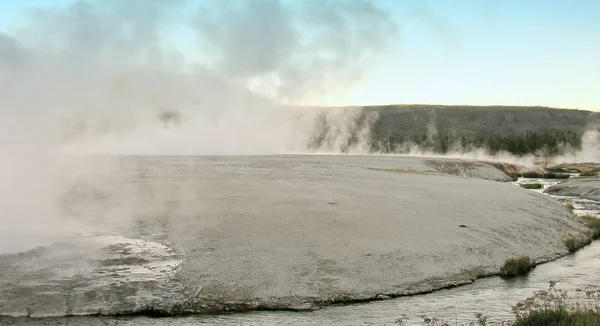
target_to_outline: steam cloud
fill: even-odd
[[[3,209],[0,251],[18,250],[19,243],[30,246],[39,236],[33,229],[48,235],[65,217],[60,205],[65,195],[83,183],[120,195],[111,212],[113,219],[126,218],[134,209],[131,193],[116,180],[109,187],[104,180],[115,168],[111,159],[78,160],[61,154],[270,154],[288,151],[305,151],[313,128],[309,118],[316,113],[297,109],[294,104],[317,100],[326,93],[341,90],[359,80],[368,64],[380,52],[393,45],[398,28],[385,11],[372,2],[364,0],[305,1],[289,4],[274,0],[239,1],[131,0],[75,1],[67,6],[28,9],[26,23],[9,31],[0,31],[0,144],[3,150],[0,193]],[[349,136],[344,130],[346,119],[337,124],[341,141],[333,133],[328,136],[331,144],[344,143]]]
[[[165,154],[248,154],[281,152],[303,146],[291,143],[290,130],[297,111],[281,105],[302,103],[348,86],[359,79],[368,60],[390,45],[397,28],[386,12],[369,1],[304,1],[299,4],[285,5],[278,1],[126,1],[110,0],[106,1],[80,1],[63,8],[35,9],[29,12],[30,23],[16,31],[14,35],[0,34],[0,84],[8,95],[1,98],[2,116],[34,128],[44,141],[77,152]],[[177,124],[167,123],[163,116],[178,116]]]
[[[298,104],[319,102],[320,97],[345,89],[358,82],[378,56],[398,45],[399,28],[386,11],[371,0],[310,0],[288,3],[272,0],[235,1],[137,0],[77,1],[67,6],[31,9],[26,12],[26,23],[10,31],[0,31],[0,144],[3,156],[0,165],[0,205],[4,212],[0,220],[0,252],[16,250],[33,244],[40,234],[60,233],[65,224],[64,196],[83,186],[110,194],[104,216],[82,216],[89,221],[110,217],[111,221],[130,218],[141,205],[137,205],[133,190],[115,175],[115,161],[108,158],[74,159],[62,154],[154,154],[159,155],[270,154],[286,152],[366,153],[370,147],[369,129],[376,116],[366,115],[359,109],[334,109],[298,108]],[[593,144],[598,134],[587,134],[588,144]],[[70,212],[80,217],[85,212]],[[410,154],[420,154],[415,148]]]

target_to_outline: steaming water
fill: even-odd
[[[507,280],[497,277],[492,277],[478,280],[471,284],[427,294],[366,303],[334,306],[311,312],[257,312],[233,314],[160,318],[138,317],[78,317],[35,320],[41,324],[58,324],[63,323],[104,325],[108,324],[129,325],[179,325],[202,324],[238,325],[373,325],[394,324],[395,320],[403,316],[408,316],[408,325],[423,325],[422,316],[442,318],[452,323],[462,324],[475,320],[474,314],[480,312],[489,317],[491,321],[499,321],[511,318],[511,306],[517,302],[531,296],[535,291],[546,288],[550,280],[558,282],[558,287],[568,290],[574,296],[575,290],[595,286],[600,283],[600,275],[596,272],[600,264],[600,242],[596,242],[572,255],[539,266],[526,277]],[[600,202],[564,196],[551,196],[562,202],[573,201],[576,213],[600,212]],[[546,185],[557,184],[559,180],[542,180],[520,179],[516,183],[540,181]],[[5,322],[13,323],[26,322],[30,324],[32,320],[17,319],[5,320],[0,319],[0,323]]]

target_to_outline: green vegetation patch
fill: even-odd
[[[545,173],[531,172],[527,172],[522,174],[523,177],[528,178],[533,178],[554,179],[566,179],[570,178],[570,174],[565,174],[550,172]]]
[[[569,174],[565,174],[555,173],[550,172],[548,173],[544,173],[543,178],[550,179],[566,179],[570,178],[570,176]]]
[[[517,181],[518,179],[521,175],[517,173],[509,173],[507,174],[511,179],[511,181]]]
[[[464,325],[476,325],[480,326],[493,325],[516,326],[585,326],[600,325],[600,290],[596,288],[576,289],[576,296],[569,296],[566,290],[556,288],[556,282],[550,280],[550,285],[548,289],[538,291],[531,297],[517,303],[512,308],[513,319],[503,321],[500,323],[488,323],[488,317],[479,312],[474,314],[476,321]],[[434,326],[442,326],[459,325],[454,322],[449,322],[441,319],[422,316],[423,325]],[[396,324],[401,325],[408,325],[408,318],[404,316],[396,320]]]
[[[572,202],[573,201],[567,201],[564,206],[567,209],[571,211],[575,210],[574,209],[574,206]]]
[[[502,276],[510,277],[514,276],[525,275],[531,271],[535,267],[529,256],[521,256],[520,257],[507,259],[504,264],[500,271]]]
[[[583,326],[600,325],[600,313],[590,310],[583,310],[569,311],[565,309],[559,309],[555,310],[540,310],[532,311],[527,317],[520,319],[513,324],[515,326]]]
[[[543,185],[539,183],[530,183],[526,184],[519,184],[520,187],[527,189],[542,189],[543,187]]]
[[[567,147],[576,150],[581,149],[581,138],[590,122],[600,120],[600,114],[581,110],[565,110],[536,107],[506,107],[496,106],[486,107],[464,106],[413,105],[365,106],[352,124],[354,126],[362,126],[371,121],[370,136],[371,152],[382,152],[409,153],[415,145],[424,151],[443,154],[450,152],[467,152],[474,149],[482,149],[492,154],[507,152],[518,156],[532,154],[542,158],[546,162],[556,155],[568,154]],[[322,146],[329,138],[320,136],[326,133],[329,127],[325,122],[315,137],[314,147]],[[355,128],[357,133],[363,128]],[[362,137],[352,137],[358,141]]]
[[[588,238],[585,238],[573,236],[571,236],[564,241],[564,243],[567,248],[571,253],[576,251],[580,248],[590,243],[592,241]]]
[[[582,224],[584,224],[589,230],[589,237],[572,236],[563,241],[569,252],[575,252],[580,248],[591,243],[592,240],[600,238],[600,219],[590,215],[586,215],[584,216],[579,216],[578,218]],[[572,203],[568,201],[566,205],[570,205],[572,210]]]
[[[582,177],[595,177],[600,175],[600,168],[596,168],[585,172],[583,172],[579,175]]]
[[[548,172],[555,173],[569,173],[569,171],[564,168],[560,167],[551,167],[546,169]]]
[[[522,326],[546,326],[550,325],[563,326],[577,326],[600,325],[600,290],[577,290],[579,299],[574,303],[565,290],[557,289],[554,282],[550,282],[549,289],[536,292],[534,296],[523,301],[514,306],[512,310],[515,317],[514,321],[507,325]]]
[[[590,235],[592,239],[598,239],[600,236],[600,219],[594,216],[590,215],[584,215],[586,216],[581,216],[579,217],[582,221],[590,230]]]
[[[570,163],[566,164],[562,164],[548,168],[547,169],[548,172],[563,173],[580,173],[580,176],[594,176],[600,174],[600,164],[594,163]]]

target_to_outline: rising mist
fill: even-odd
[[[291,5],[269,0],[246,2],[222,1],[99,1],[78,1],[63,7],[33,8],[23,13],[23,23],[7,31],[0,31],[0,86],[4,91],[0,101],[0,126],[3,152],[1,197],[3,209],[1,238],[23,229],[21,239],[38,237],[30,230],[37,229],[46,232],[65,221],[64,199],[83,184],[117,195],[111,213],[112,219],[127,219],[136,205],[131,193],[115,175],[115,163],[110,159],[74,159],[72,155],[86,154],[167,155],[270,154],[294,151],[305,152],[312,135],[312,113],[291,105],[317,99],[327,93],[342,89],[360,80],[367,63],[391,45],[399,29],[385,11],[370,1],[306,1]],[[343,139],[346,119],[338,124]],[[98,215],[86,220],[103,220]],[[0,248],[9,250],[10,241]],[[107,176],[113,177],[107,186]]]
[[[358,108],[330,109],[301,107],[305,103],[316,103],[329,94],[345,90],[358,83],[379,56],[401,46],[400,25],[374,2],[361,0],[303,1],[291,4],[273,0],[241,1],[203,1],[100,0],[78,1],[63,7],[33,8],[23,13],[23,23],[7,31],[0,31],[0,87],[4,90],[0,100],[0,128],[3,159],[0,166],[2,206],[7,213],[2,215],[0,237],[9,241],[0,243],[0,251],[17,249],[9,234],[19,238],[25,247],[34,244],[40,233],[49,234],[124,221],[145,210],[135,197],[136,192],[119,173],[119,159],[106,156],[76,157],[81,154],[107,155],[244,155],[295,153],[408,154],[396,149],[383,151],[375,148],[371,130],[380,117],[378,113]],[[104,206],[77,210],[72,208],[77,193],[102,194]],[[580,157],[597,159],[597,135],[588,133],[584,142],[591,153]],[[489,159],[489,154],[479,149],[455,151],[456,155]],[[155,210],[166,204],[168,195],[156,184]],[[408,155],[433,155],[425,149],[411,146]],[[189,194],[181,193],[182,198],[189,201]],[[438,131],[432,126],[429,133],[434,134]]]

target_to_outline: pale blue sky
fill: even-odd
[[[478,0],[405,0],[380,0],[381,6],[387,8],[399,26],[398,48],[373,62],[370,72],[366,74],[360,83],[344,92],[334,94],[314,104],[344,105],[361,104],[418,103],[490,105],[495,104],[518,105],[541,105],[599,110],[600,103],[600,0],[506,0],[500,1]],[[68,0],[0,0],[0,30],[10,31],[11,27],[19,24],[23,7],[61,5]]]

